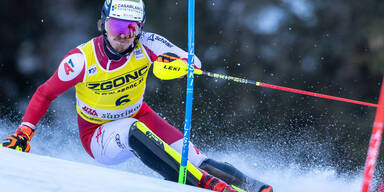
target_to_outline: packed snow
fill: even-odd
[[[107,191],[120,192],[134,191],[139,192],[177,192],[184,191],[197,192],[208,191],[200,188],[180,184],[142,175],[135,174],[125,171],[119,171],[114,169],[65,160],[29,153],[25,153],[4,148],[0,148],[0,173],[1,177],[0,182],[0,191],[17,191],[19,190],[31,192],[73,192],[77,191],[98,192],[105,192]]]

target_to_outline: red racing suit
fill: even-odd
[[[56,72],[44,83],[38,87],[31,100],[26,110],[22,123],[23,124],[35,129],[36,125],[46,112],[52,101],[70,88],[78,84],[83,82],[85,77],[88,72],[86,68],[86,57],[79,47],[69,51],[62,60]],[[131,116],[142,122],[164,141],[169,144],[181,139],[183,136],[180,131],[168,123],[155,112],[143,101],[141,105],[136,113]],[[146,54],[149,58],[151,63],[155,61],[160,54],[167,53],[172,53],[177,55],[181,58],[187,58],[187,53],[161,36],[153,33],[143,32],[139,40],[140,45],[144,48]],[[95,56],[97,56],[98,66],[107,72],[120,70],[121,67],[129,61],[129,55],[117,60],[109,60],[103,46],[103,35],[91,39]],[[78,125],[80,138],[83,146],[89,155],[93,157],[90,147],[90,142],[95,131],[102,123],[91,122],[83,118],[78,111]],[[196,57],[195,62],[196,68],[201,68],[201,61]]]

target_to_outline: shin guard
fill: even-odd
[[[135,154],[140,158],[142,162],[150,168],[157,172],[161,175],[167,180],[173,181],[177,182],[178,178],[181,159],[181,155],[175,150],[163,141],[148,128],[147,129],[146,125],[138,121],[133,124],[130,129],[129,136],[129,146],[133,149]],[[187,166],[187,174],[186,183],[193,186],[197,186],[206,188],[207,186],[204,187],[203,184],[206,184],[205,179],[212,176],[207,177],[207,173],[200,169],[196,167],[188,161]],[[232,183],[226,189],[233,187],[239,192],[246,192]],[[208,186],[209,189],[214,189],[215,186],[211,185],[213,186]],[[214,174],[213,177],[219,177]],[[216,184],[219,182],[211,182]],[[220,179],[215,178],[215,181]],[[261,191],[264,192],[270,192],[268,191]],[[206,163],[203,165],[207,165],[207,161]],[[220,183],[224,183],[223,181]]]
[[[160,174],[167,180],[173,181],[177,182],[181,158],[181,155],[166,143],[163,141],[141,122],[136,122],[130,127],[129,138],[129,143],[130,147],[134,150],[135,154],[140,158],[143,163]],[[187,169],[188,170],[187,177],[187,184],[197,186],[201,179],[203,174],[200,170],[188,162]]]

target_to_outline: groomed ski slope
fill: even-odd
[[[0,147],[0,191],[15,191],[42,192],[104,192],[108,191],[115,192],[125,192],[129,191],[142,192],[190,192],[209,191],[198,188],[167,181],[157,178],[136,174],[126,171],[120,171],[115,169],[109,168],[66,160],[30,153],[24,153]],[[287,168],[265,172],[265,179],[270,180],[275,192],[305,192],[309,191],[314,192],[356,192],[360,190],[360,178],[346,179],[335,177],[335,173],[322,170],[301,173],[291,168]]]
[[[91,158],[82,147],[78,135],[75,121],[67,121],[75,116],[74,109],[64,107],[64,111],[57,110],[57,114],[62,114],[59,121],[48,126],[44,123],[39,125],[39,130],[31,141],[31,153],[26,153],[0,148],[0,191],[56,192],[78,191],[85,192],[112,191],[110,192],[131,191],[171,192],[176,191],[184,192],[193,191],[207,191],[195,187],[180,185],[175,183],[162,180],[160,176],[147,167],[136,158],[132,158],[121,164],[110,166],[101,165]],[[362,171],[339,174],[334,167],[330,166],[327,160],[327,155],[332,148],[326,145],[298,142],[297,146],[272,146],[265,151],[262,142],[246,143],[234,140],[228,145],[224,145],[208,147],[202,147],[206,155],[221,162],[229,162],[248,175],[254,178],[265,182],[273,186],[275,192],[360,192],[362,183]],[[297,151],[312,150],[312,155],[321,160],[317,165],[309,165],[297,163]],[[6,138],[9,134],[13,133],[18,124],[0,119],[0,139]],[[67,104],[62,106],[71,106],[71,102]]]
[[[40,192],[105,192],[127,192],[131,191],[138,192],[198,192],[209,191],[200,188],[184,185],[155,178],[107,168],[65,160],[58,159],[46,156],[42,156],[30,153],[24,153],[3,148],[0,148],[0,191],[17,191]]]

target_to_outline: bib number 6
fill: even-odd
[[[125,95],[121,97],[116,100],[115,105],[118,106],[119,106],[126,103],[130,102],[130,99],[128,99],[128,95]]]

